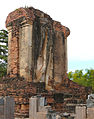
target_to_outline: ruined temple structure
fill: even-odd
[[[81,103],[85,103],[87,95],[88,95],[89,91],[88,89],[75,83],[68,79],[67,74],[67,38],[70,33],[70,30],[66,27],[61,25],[61,23],[53,20],[50,16],[46,14],[39,10],[32,8],[34,7],[30,7],[28,8],[21,8],[17,9],[9,14],[6,20],[6,27],[8,30],[9,35],[8,40],[8,68],[7,70],[8,76],[1,81],[0,82],[0,96],[13,96],[15,100],[16,107],[15,108],[15,117],[28,117],[29,113],[29,99],[31,96],[40,95],[44,96],[47,100],[47,104],[51,106],[53,110],[57,111],[58,112],[67,112],[72,113],[75,109],[75,105]]]
[[[8,45],[9,49],[8,62],[8,75],[9,73],[11,77],[19,75],[19,76],[24,77],[27,81],[32,82],[45,82],[47,88],[51,88],[49,85],[50,82],[59,83],[63,80],[62,79],[67,71],[67,38],[70,33],[69,29],[68,28],[61,25],[61,23],[55,21],[48,15],[42,12],[31,7],[29,8],[21,8],[16,10],[8,15],[6,22],[6,26],[9,32],[9,37],[8,41],[9,41]]]

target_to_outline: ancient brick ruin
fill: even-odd
[[[81,104],[86,102],[86,99],[88,94],[91,90],[88,89],[75,83],[68,79],[67,74],[67,38],[70,33],[70,30],[66,27],[61,25],[61,23],[53,20],[50,16],[38,10],[31,7],[29,8],[21,8],[17,9],[9,14],[6,20],[6,26],[8,30],[9,34],[8,41],[8,71],[7,69],[8,76],[7,76],[1,81],[0,82],[0,96],[12,96],[14,97],[16,106],[15,107],[15,117],[24,117],[24,118],[29,116],[29,99],[33,96],[40,95],[44,97],[46,97],[47,103],[47,104],[51,106],[54,111],[59,112],[67,112],[71,113],[75,112],[75,108],[76,104]]]
[[[54,83],[60,83],[65,74],[67,70],[67,37],[70,33],[69,29],[68,28],[63,26],[58,22],[54,21],[50,16],[42,12],[31,7],[32,8],[21,8],[16,10],[8,15],[6,22],[6,26],[9,32],[9,41],[8,45],[9,49],[8,62],[8,75],[9,73],[11,77],[19,75],[19,76],[24,77],[27,81],[40,82],[45,82],[46,85],[48,89],[52,88],[49,83],[53,82]]]

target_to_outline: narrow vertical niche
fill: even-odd
[[[63,42],[62,40],[63,44],[64,45],[65,45],[65,41],[64,34],[63,32],[62,34]]]

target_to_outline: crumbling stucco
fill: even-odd
[[[9,40],[8,44],[9,46],[8,65],[8,74],[10,74],[10,78],[12,75],[12,77],[18,75],[22,76],[28,80],[26,81],[41,82],[45,82],[48,89],[49,89],[53,88],[49,85],[52,80],[55,83],[59,83],[61,82],[63,77],[67,70],[67,36],[68,36],[70,32],[69,29],[63,26],[58,22],[54,21],[50,16],[42,12],[31,7],[29,8],[20,8],[14,11],[8,15],[6,22],[6,26],[9,32]]]

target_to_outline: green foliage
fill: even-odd
[[[0,30],[0,58],[2,61],[3,62],[7,63],[7,59],[8,51],[8,32],[5,30]]]
[[[8,49],[8,32],[5,30],[0,30],[0,78],[5,75],[6,75],[7,68],[5,67],[7,67],[7,63]]]
[[[80,85],[82,85],[88,87],[92,87],[93,91],[94,89],[94,69],[86,69],[84,74],[83,71],[84,70],[77,70],[74,72],[69,72],[68,75],[69,79],[70,79],[79,84]]]
[[[6,64],[1,62],[0,65],[0,78],[6,75],[7,73],[7,69]]]

